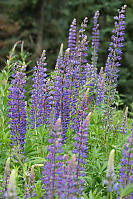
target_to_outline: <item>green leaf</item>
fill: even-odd
[[[89,196],[90,199],[94,199],[92,191],[90,191]]]
[[[130,184],[126,185],[126,186],[123,190],[122,185],[120,190],[121,194],[120,192],[121,197],[123,197],[127,196],[131,193],[133,192],[133,184]]]

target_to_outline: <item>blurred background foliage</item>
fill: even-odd
[[[90,46],[88,53],[91,58],[91,36],[93,21],[93,16],[96,10],[100,10],[100,17],[99,21],[100,25],[100,43],[99,58],[98,62],[99,68],[106,62],[108,51],[109,41],[110,43],[111,32],[114,26],[114,21],[113,17],[117,14],[117,9],[121,7],[121,5],[127,4],[126,25],[126,29],[125,44],[122,62],[121,61],[119,84],[119,92],[125,104],[130,105],[133,101],[133,33],[133,0],[88,0],[0,0],[0,59],[0,70],[5,66],[5,61],[9,52],[13,45],[16,41],[20,40],[24,41],[24,49],[30,53],[31,64],[28,66],[28,70],[32,69],[34,65],[36,60],[40,57],[42,49],[46,49],[47,53],[48,69],[49,72],[53,70],[55,65],[60,46],[63,41],[64,47],[67,48],[67,40],[69,27],[73,19],[76,18],[78,27],[79,27],[83,19],[87,16],[89,20],[88,25],[88,35]],[[20,51],[19,47],[16,48]]]

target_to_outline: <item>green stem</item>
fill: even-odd
[[[109,199],[109,192],[107,192],[107,199]]]
[[[25,184],[25,189],[26,187],[27,182],[26,179],[26,173],[23,162],[22,162],[16,152],[15,155],[23,170],[23,177]]]
[[[112,190],[110,193],[110,199],[112,199]]]

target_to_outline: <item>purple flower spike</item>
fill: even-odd
[[[109,52],[107,60],[105,67],[105,76],[106,74],[105,83],[104,102],[104,112],[103,116],[104,128],[107,133],[112,127],[112,117],[114,112],[114,108],[113,107],[115,102],[117,82],[119,69],[120,63],[119,63],[121,59],[122,55],[122,49],[124,40],[125,20],[125,13],[126,5],[125,5],[120,9],[122,10],[118,10],[118,16],[114,17],[115,21],[115,27],[112,32],[113,34],[111,38],[112,42],[111,40],[110,46],[108,50]]]
[[[10,157],[9,157],[6,162],[6,163],[4,171],[4,177],[1,185],[3,193],[4,196],[7,190],[7,187],[9,183],[10,171]]]
[[[127,118],[128,112],[128,108],[127,106],[125,111],[123,120],[122,125],[120,128],[120,133],[126,134],[127,132]]]
[[[90,120],[91,113],[89,113],[85,120],[84,119],[83,123],[80,128],[79,132],[77,132],[77,134],[74,139],[75,141],[73,145],[74,147],[73,153],[77,155],[76,157],[77,157],[76,174],[76,184],[75,188],[79,191],[77,192],[82,195],[83,185],[84,181],[80,179],[80,176],[84,176],[85,174],[85,169],[83,165],[85,165],[86,162],[85,162],[84,158],[88,157],[87,156],[87,151],[88,147],[87,149],[88,143],[88,128]]]
[[[72,24],[70,26],[69,32],[68,45],[68,49],[69,47],[72,53],[75,49],[76,45],[76,19],[73,19]]]
[[[67,165],[64,166],[64,178],[66,182],[65,185],[65,189],[64,196],[62,197],[69,199],[76,199],[75,195],[76,195],[77,190],[76,185],[76,157],[74,153],[69,161],[67,161]],[[65,156],[64,159],[66,158]]]
[[[119,177],[119,183],[121,183],[124,189],[127,184],[133,184],[133,128],[132,128],[130,137],[128,138],[127,143],[126,143],[122,152],[123,158],[122,156],[121,162],[121,166],[122,166],[120,170]],[[132,199],[133,197],[133,192],[129,194],[126,198],[127,199]]]
[[[113,90],[115,90],[118,77],[118,68],[120,65],[119,61],[121,60],[122,52],[121,48],[123,47],[124,36],[125,24],[125,12],[126,6],[127,5],[123,6],[121,10],[118,10],[119,16],[114,17],[115,21],[115,27],[112,32],[113,33],[112,38],[111,36],[112,42],[110,44],[109,50],[108,48],[109,54],[107,60],[106,67],[105,65],[106,78],[108,81],[108,83],[111,83],[113,88]]]
[[[87,75],[86,70],[87,72],[87,68],[88,64],[87,66],[88,49],[88,44],[87,35],[85,33],[87,27],[88,19],[87,17],[86,17],[81,25],[81,27],[79,31],[79,39],[77,47],[77,55],[75,55],[79,57],[79,67],[80,81],[79,79],[80,83],[79,90],[81,85],[82,87],[85,83],[87,79]]]
[[[37,196],[36,192],[35,183],[35,179],[34,168],[34,164],[31,168],[30,176],[29,177],[29,181],[27,185],[26,186],[25,194],[24,199],[31,198]]]
[[[103,72],[103,67],[101,67],[100,72],[97,79],[98,80],[97,83],[97,92],[96,101],[96,105],[99,106],[104,102],[104,98],[105,86],[105,74]]]
[[[42,183],[42,188],[46,190],[45,197],[47,199],[52,199],[56,196],[58,197],[56,198],[61,198],[62,192],[64,192],[63,179],[62,177],[63,173],[63,164],[62,162],[63,158],[61,154],[62,152],[62,142],[61,135],[62,137],[61,126],[61,119],[59,118],[55,124],[53,129],[51,132],[51,137],[49,140],[49,144],[50,144],[47,149],[48,149],[49,152],[46,159],[47,159],[47,163],[46,161],[43,168],[44,169],[42,173],[43,174]]]
[[[92,54],[92,64],[94,68],[95,73],[97,72],[96,70],[96,66],[98,57],[97,52],[98,54],[99,42],[99,26],[98,21],[99,15],[99,11],[96,11],[96,12],[93,19],[95,20],[93,21],[94,25],[92,31],[92,51],[93,49]]]
[[[98,52],[99,42],[99,26],[98,21],[99,15],[99,11],[96,11],[96,12],[93,19],[95,20],[93,21],[94,25],[92,31],[92,49],[95,49],[96,53]]]
[[[11,143],[10,143],[12,151],[18,155],[23,154],[24,152],[25,137],[26,131],[27,122],[26,119],[27,118],[26,111],[26,105],[24,100],[25,98],[24,94],[25,90],[24,89],[26,81],[25,70],[26,69],[18,64],[17,63],[13,69],[14,72],[12,76],[14,78],[11,83],[11,87],[9,89],[9,93],[8,100],[9,98],[8,104],[9,108],[8,109],[9,114],[8,114],[11,132],[10,131],[11,137]]]
[[[45,62],[46,58],[45,54],[46,54],[45,50],[44,50],[40,59],[37,63],[37,66],[34,67],[33,79],[32,79],[34,83],[33,84],[32,88],[31,103],[31,115],[32,125],[36,130],[36,127],[47,122],[44,120],[47,118],[45,117],[46,111],[46,79],[47,75],[46,73],[47,69],[45,68],[47,64]]]
[[[54,125],[55,123],[60,116],[60,109],[61,93],[61,82],[62,80],[61,69],[63,65],[63,43],[60,48],[60,50],[56,63],[55,71],[55,75],[53,76],[54,92],[53,90],[54,104],[53,109],[54,121]]]

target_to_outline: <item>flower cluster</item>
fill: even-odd
[[[96,12],[93,19],[95,20],[93,21],[94,25],[92,31],[92,51],[93,49],[92,54],[92,64],[95,69],[95,74],[96,72],[96,66],[98,57],[97,54],[99,46],[99,26],[98,21],[99,15],[99,11],[96,11]]]
[[[37,63],[37,66],[34,67],[33,79],[32,79],[34,83],[33,84],[32,88],[31,103],[31,113],[32,125],[36,130],[36,128],[38,125],[46,123],[45,118],[46,120],[45,115],[47,111],[46,110],[46,79],[47,75],[46,73],[47,69],[45,68],[47,64],[45,62],[46,59],[45,54],[45,50],[44,50],[40,59]]]
[[[133,128],[131,131],[131,134],[127,141],[127,143],[126,143],[122,152],[122,156],[123,156],[121,160],[121,167],[119,175],[119,186],[121,182],[122,185],[124,189],[125,188],[127,184],[133,184],[133,167],[132,169],[133,163]],[[133,198],[133,192],[127,196],[126,199],[130,199]],[[119,187],[118,185],[117,189]]]
[[[65,189],[64,198],[72,199],[76,198],[77,191],[76,182],[76,157],[74,153],[68,162],[68,155],[65,155],[64,159],[67,160],[67,164],[64,164],[64,179],[66,180],[65,185]]]
[[[4,175],[3,182],[1,184],[3,194],[4,196],[7,190],[7,186],[9,182],[10,172],[10,158],[8,158],[6,162],[5,168],[4,171]]]
[[[31,198],[37,196],[36,192],[35,183],[35,179],[34,168],[34,164],[31,168],[29,179],[27,186],[26,184],[25,197],[23,198],[28,199],[26,198]]]
[[[105,84],[105,73],[103,73],[103,67],[101,67],[100,72],[97,78],[97,89],[96,102],[96,106],[101,106],[99,105],[103,104],[104,100]]]
[[[24,88],[25,86],[26,79],[25,72],[25,67],[22,67],[18,64],[17,63],[13,69],[13,76],[12,74],[13,79],[11,83],[12,84],[10,88],[9,87],[9,92],[8,99],[9,99],[8,103],[9,109],[8,107],[8,112],[9,112],[8,116],[10,119],[9,121],[10,125],[11,133],[10,131],[11,137],[11,143],[10,143],[12,150],[16,155],[22,155],[24,152],[25,137],[26,131],[27,122],[26,119],[27,118],[26,111],[26,105],[24,100],[25,98],[24,94],[25,92]]]
[[[124,5],[121,10],[118,10],[119,16],[116,16],[114,17],[115,21],[115,27],[112,32],[113,33],[112,38],[111,36],[112,42],[110,44],[109,50],[108,48],[109,53],[105,67],[106,79],[107,82],[108,80],[109,85],[111,84],[113,91],[112,90],[111,95],[114,95],[114,92],[116,87],[118,75],[119,70],[118,68],[120,65],[119,61],[121,60],[122,50],[121,50],[123,46],[124,37],[125,23],[125,12],[126,6]]]
[[[113,34],[111,38],[112,40],[110,44],[110,46],[108,50],[109,52],[106,64],[105,65],[105,72],[106,76],[105,81],[104,103],[105,108],[104,109],[104,114],[103,118],[106,131],[107,133],[109,129],[111,129],[112,118],[113,110],[114,110],[112,106],[115,102],[116,90],[118,75],[120,63],[118,62],[121,60],[123,43],[124,41],[125,20],[125,13],[126,5],[124,5],[121,10],[118,10],[118,16],[116,16],[114,17],[115,21],[115,27],[112,32]]]
[[[82,186],[84,182],[81,178],[80,180],[80,176],[84,176],[85,174],[85,169],[83,165],[85,165],[86,161],[84,160],[87,156],[88,142],[88,128],[90,120],[91,113],[90,112],[83,122],[80,128],[79,132],[76,132],[76,135],[74,139],[75,141],[73,145],[74,147],[73,153],[77,155],[77,159],[76,172],[76,188],[78,188],[78,193],[82,193],[83,187],[84,186]]]
[[[63,163],[62,162],[63,158],[61,154],[62,153],[62,149],[61,130],[61,119],[59,118],[55,124],[53,129],[51,132],[51,138],[49,139],[49,143],[48,150],[49,152],[47,156],[47,160],[44,165],[42,175],[43,173],[42,184],[43,185],[42,188],[46,190],[45,198],[53,199],[55,196],[55,195],[59,197],[57,198],[60,198],[62,194],[62,192],[64,192],[62,184],[63,182],[62,176],[63,172],[63,166],[62,168]]]
[[[71,52],[75,50],[76,46],[76,19],[73,19],[72,23],[69,30],[68,46],[69,49],[70,47]]]
[[[123,120],[122,125],[120,128],[120,133],[124,133],[123,134],[127,133],[127,118],[128,112],[128,108],[127,106],[125,111]]]
[[[88,127],[90,119],[90,114],[88,114],[88,115],[85,120],[84,120],[79,133],[78,132],[76,137],[75,135],[75,140],[73,153],[75,153],[76,154],[71,157],[70,161],[66,161],[68,162],[63,165],[63,156],[60,154],[64,151],[62,150],[61,129],[61,119],[59,118],[56,123],[52,132],[51,133],[51,138],[49,139],[49,143],[48,150],[49,152],[47,156],[47,162],[45,162],[43,169],[42,188],[46,190],[45,198],[49,198],[53,199],[54,197],[55,196],[59,198],[74,198],[78,197],[78,194],[81,194],[83,189],[83,180],[79,178],[81,177],[79,176],[84,176],[85,169],[83,166],[85,163],[84,157],[85,159],[87,154],[88,134]],[[64,159],[68,159],[68,157]]]

